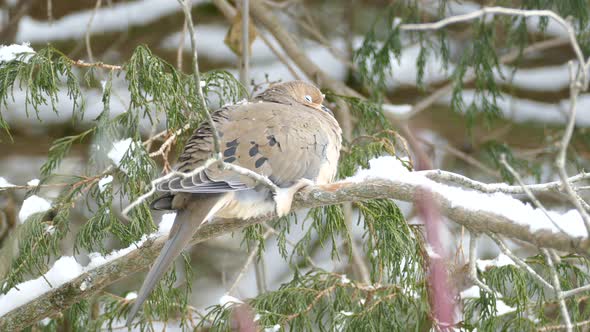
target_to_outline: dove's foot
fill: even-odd
[[[281,217],[285,216],[290,213],[293,200],[294,196],[299,190],[303,188],[314,184],[314,182],[308,179],[300,179],[293,185],[287,188],[282,188],[277,191],[274,196],[275,205],[275,209],[278,216]]]

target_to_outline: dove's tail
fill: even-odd
[[[160,279],[177,257],[191,241],[193,235],[202,223],[209,218],[222,207],[222,204],[216,204],[221,201],[222,195],[212,195],[208,194],[194,200],[184,209],[178,211],[169,237],[155,262],[146,277],[140,290],[137,298],[127,317],[127,321],[126,325],[130,327],[133,320],[138,311]]]

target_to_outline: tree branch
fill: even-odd
[[[473,20],[489,14],[495,15],[496,14],[503,15],[529,17],[547,17],[552,19],[562,26],[567,33],[574,52],[582,70],[582,85],[585,90],[588,84],[587,75],[587,70],[590,62],[586,62],[584,55],[576,38],[576,32],[571,23],[554,12],[549,10],[526,10],[502,7],[485,7],[479,10],[460,15],[452,16],[433,23],[401,24],[399,30],[406,31],[419,31],[438,30],[448,25]]]
[[[198,61],[198,55],[195,29],[191,13],[191,6],[189,3],[190,0],[177,0],[180,4],[184,13],[190,36],[191,44],[193,55],[193,74],[195,82],[195,88],[197,92],[198,99],[202,106],[211,128],[216,156],[217,159],[221,161],[220,142],[219,134],[217,130],[210,111],[209,111],[202,91]]]
[[[425,110],[441,99],[445,96],[450,94],[453,90],[454,82],[451,81],[446,84],[413,105],[411,111],[403,114],[398,114],[386,113],[386,115],[401,120],[407,120],[413,117],[419,113]],[[501,64],[509,63],[516,60],[522,55],[538,52],[565,45],[569,43],[569,39],[563,38],[556,38],[542,41],[530,45],[526,47],[520,53],[520,50],[515,50],[500,57],[499,62]],[[463,84],[468,84],[474,81],[477,78],[472,69],[469,68],[463,79]]]
[[[362,97],[359,93],[348,87],[343,83],[332,78],[311,60],[293,37],[283,26],[272,13],[260,0],[254,0],[250,2],[250,12],[251,16],[271,33],[279,43],[285,52],[302,71],[312,80],[321,86],[329,89],[333,91],[337,94],[351,95],[357,97]],[[226,1],[219,0],[215,2],[217,6],[224,8]]]
[[[573,331],[571,320],[563,295],[558,274],[548,249],[541,249],[546,258],[547,263],[551,271],[552,281],[554,288],[555,297],[557,298],[564,323],[567,332]]]
[[[56,314],[85,298],[92,296],[107,286],[117,281],[149,266],[159,253],[168,236],[162,236],[156,239],[149,239],[140,246],[127,254],[89,271],[28,303],[9,312],[0,318],[0,330],[20,330],[43,318]],[[477,211],[458,204],[434,190],[431,195],[440,207],[440,212],[455,222],[468,228],[473,231],[487,233],[491,232],[504,236],[520,240],[542,247],[576,253],[588,256],[590,242],[589,238],[575,238],[562,233],[556,233],[546,230],[532,231],[527,225],[519,224],[498,213],[487,211]],[[338,204],[346,202],[385,198],[412,201],[419,197],[423,186],[398,180],[372,179],[362,183],[352,182],[342,182],[326,185],[311,187],[297,194],[292,209],[299,209]],[[222,220],[204,225],[194,235],[193,243],[197,243],[236,231],[246,226],[266,221],[275,217],[274,212],[261,217],[245,220]],[[493,206],[494,198],[489,196],[489,204]],[[79,287],[85,282],[85,287]]]
[[[249,85],[249,47],[250,43],[249,30],[249,0],[241,0],[242,22],[242,39],[240,63],[240,80],[243,86],[247,89]]]

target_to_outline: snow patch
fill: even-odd
[[[40,180],[38,179],[33,179],[27,182],[28,187],[29,186],[38,186],[40,182]]]
[[[348,275],[344,274],[341,277],[340,283],[341,282],[343,284],[347,284],[351,282],[351,280],[346,276]]]
[[[126,300],[130,301],[136,299],[138,296],[139,295],[135,292],[129,292],[125,297]]]
[[[107,154],[108,158],[121,170],[126,173],[128,172],[127,168],[121,165],[122,161],[129,150],[133,151],[135,149],[139,148],[139,145],[135,142],[133,142],[131,138],[126,138],[128,139],[121,140],[114,143],[112,148]]]
[[[29,43],[24,43],[20,45],[18,44],[14,44],[6,46],[4,45],[0,45],[0,63],[5,62],[9,62],[18,59],[21,61],[26,62],[30,59],[35,52],[31,47]]]
[[[21,41],[29,41],[35,43],[46,43],[50,41],[74,39],[82,38],[85,34],[87,25],[93,15],[92,23],[89,28],[91,34],[98,33],[102,34],[110,32],[125,31],[136,25],[144,25],[157,20],[162,17],[175,13],[179,11],[179,5],[176,1],[162,0],[139,0],[135,1],[114,3],[95,10],[93,9],[78,11],[55,20],[37,20],[27,16],[22,17],[19,24],[16,40]],[[193,6],[203,4],[206,0],[193,0],[189,3]]]
[[[110,185],[113,180],[113,177],[110,175],[104,177],[99,180],[98,185],[99,190],[101,193],[105,191],[106,190],[108,185]]]
[[[46,233],[50,235],[53,235],[55,232],[55,226],[51,225],[46,225],[45,230]]]
[[[282,327],[278,324],[275,325],[271,327],[268,327],[264,329],[264,332],[278,332],[281,328]]]
[[[460,298],[462,299],[475,298],[479,298],[480,296],[480,288],[477,286],[475,285],[471,287],[464,290],[460,292]]]
[[[219,304],[222,306],[232,306],[238,304],[243,304],[244,302],[230,295],[226,294],[219,299]]]
[[[502,296],[501,294],[496,293],[496,315],[500,316],[511,312],[515,312],[516,308],[508,306],[506,303],[501,300]],[[476,299],[480,297],[480,288],[475,285],[471,287],[460,292],[461,299]]]
[[[148,239],[154,239],[167,234],[169,231],[169,226],[160,226],[159,231],[148,235],[144,235],[140,240],[123,249],[113,251],[105,256],[96,252],[88,254],[90,260],[89,264],[84,267],[77,263],[74,257],[70,256],[64,256],[58,259],[45,275],[19,284],[5,294],[0,296],[0,316],[1,316],[39,297],[55,288],[76,278],[83,274],[123,256],[138,248]],[[161,224],[169,225],[172,213],[167,216],[162,218]],[[85,280],[79,287],[86,289],[89,285]],[[51,284],[51,286],[45,281],[44,276]]]
[[[121,162],[123,159],[125,155],[131,146],[132,142],[133,142],[131,138],[126,138],[128,139],[121,140],[114,143],[112,148],[108,153],[107,155],[116,166],[120,166]]]
[[[487,270],[488,268],[495,267],[501,267],[509,265],[515,265],[514,261],[509,257],[502,253],[500,253],[495,259],[491,260],[477,260],[476,263],[478,270],[483,271]]]
[[[47,284],[47,280],[53,287],[57,287],[73,279],[82,273],[83,267],[77,263],[73,257],[69,256],[65,256],[58,259],[50,270],[44,275],[45,279],[41,277],[21,283],[16,287],[10,290],[4,295],[0,295],[0,317],[9,312],[14,308],[18,307],[38,297],[52,288]]]
[[[499,316],[512,312],[516,311],[516,308],[508,306],[508,305],[501,300],[497,300],[496,303],[496,314]]]
[[[14,187],[15,185],[7,181],[5,178],[1,177],[0,178],[0,189],[5,188]]]
[[[42,326],[46,326],[49,325],[52,320],[51,318],[47,317],[43,319],[40,322],[40,323]]]
[[[19,213],[19,219],[21,223],[24,223],[32,214],[44,212],[51,208],[51,202],[45,199],[35,195],[33,195],[24,200],[21,209]]]
[[[441,256],[428,244],[425,245],[425,250],[428,256],[432,259],[441,259]]]
[[[172,212],[174,213],[167,213],[163,215],[162,216],[161,220],[158,226],[158,233],[164,235],[169,233],[173,225],[174,221],[176,217],[176,212]]]
[[[397,105],[391,104],[383,104],[382,107],[383,111],[394,115],[401,116],[411,112],[412,108],[412,105],[406,104]]]

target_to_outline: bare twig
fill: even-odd
[[[190,124],[186,124],[186,125],[176,131],[166,139],[166,141],[162,144],[158,150],[149,154],[150,157],[154,157],[160,155],[164,155],[164,151],[173,143],[174,143],[178,135],[182,134],[182,133],[190,128]],[[152,141],[158,137],[164,136],[160,134],[165,133],[167,133],[167,131],[164,131],[160,133],[153,136],[145,142],[143,143],[145,144],[148,142]]]
[[[362,97],[362,95],[347,86],[343,83],[331,77],[310,59],[301,48],[292,35],[288,32],[271,11],[266,8],[261,1],[257,0],[250,3],[250,15],[256,20],[272,34],[279,43],[285,52],[302,71],[312,80],[317,83],[322,87],[330,89],[337,94],[350,95],[356,97]],[[216,5],[225,7],[228,1],[222,0],[216,0]],[[224,3],[222,6],[220,3]]]
[[[260,257],[254,264],[256,280],[257,290],[259,294],[262,294],[267,292],[268,290],[266,274],[266,268],[264,256],[260,256]]]
[[[441,170],[428,170],[417,172],[434,181],[452,183],[471,189],[486,193],[494,193],[499,192],[513,195],[526,194],[522,186],[514,186],[503,183],[492,183],[490,184],[479,182],[459,174]],[[526,185],[525,186],[529,191],[535,194],[554,192],[558,193],[563,192],[563,183],[559,181],[545,183]],[[590,179],[590,173],[584,173],[586,172],[568,178],[568,182],[572,183]],[[584,187],[576,187],[576,189],[582,188]]]
[[[182,72],[183,62],[183,56],[185,40],[188,29],[187,24],[187,22],[186,17],[183,24],[183,28],[181,34],[176,56],[177,56],[177,69]]]
[[[442,149],[462,160],[469,164],[473,165],[487,174],[497,178],[501,178],[499,172],[490,168],[481,162],[467,154],[452,146],[448,144],[445,144],[439,147],[443,148]],[[417,140],[421,142],[434,148],[439,146],[425,139],[420,137],[416,137]]]
[[[53,1],[51,0],[47,0],[47,19],[49,22],[53,22]]]
[[[248,88],[249,82],[249,45],[250,41],[249,34],[249,0],[242,0],[241,3],[242,32],[242,45],[240,61],[240,81],[244,87]]]
[[[401,116],[396,114],[396,118],[409,119],[428,108],[442,98],[452,92],[454,84],[453,82],[449,82],[426,97],[422,99],[412,107],[411,111]],[[526,47],[522,51],[516,50],[500,57],[499,62],[502,63],[507,63],[513,61],[518,58],[521,54],[525,54],[542,51],[548,49],[564,45],[568,43],[568,39],[562,38],[555,38],[535,43]],[[469,70],[463,78],[463,85],[472,82],[476,77],[472,70]]]
[[[478,235],[474,232],[470,232],[469,256],[469,274],[471,281],[475,283],[479,287],[489,293],[494,295],[494,292],[478,278],[477,273],[476,266],[477,254],[476,249],[477,251],[477,239]]]
[[[348,59],[346,54],[335,48],[332,44],[320,31],[318,27],[314,24],[312,19],[310,15],[306,12],[306,16],[309,23],[305,22],[304,20],[300,19],[289,13],[287,13],[293,20],[297,24],[314,37],[316,41],[323,46],[338,60],[349,68],[355,70],[357,69],[355,64]]]
[[[223,163],[222,166],[223,169],[230,170],[238,174],[246,176],[254,180],[258,183],[263,185],[270,189],[273,192],[278,192],[279,190],[278,186],[275,185],[269,178],[259,174],[246,168],[236,165],[228,163]]]
[[[489,232],[486,234],[495,242],[503,253],[507,256],[511,258],[515,263],[517,265],[522,268],[528,273],[543,286],[550,290],[554,290],[554,287],[545,280],[535,271],[531,267],[518,257],[512,253],[512,252],[505,244],[500,237],[493,233]]]
[[[158,123],[157,122],[153,122],[152,125],[150,132],[150,134],[148,140],[145,140],[147,141],[141,144],[146,147],[146,151],[150,152],[153,143],[155,140],[151,138],[154,137],[156,134],[157,136],[157,127]]]
[[[146,140],[141,144],[146,147],[151,146],[151,145],[154,141],[159,139],[165,136],[168,134],[168,130],[164,130],[156,134],[152,135]],[[188,126],[187,124],[186,126]]]
[[[557,170],[566,192],[571,202],[576,208],[582,217],[589,236],[590,236],[590,216],[582,204],[582,200],[573,189],[568,180],[567,172],[565,168],[567,151],[573,132],[575,125],[577,105],[577,98],[584,83],[579,81],[579,69],[577,75],[574,71],[572,61],[569,62],[570,80],[570,109],[569,120],[567,124],[566,129],[560,144],[560,149],[556,161]],[[585,66],[583,67],[584,73],[582,77],[585,77],[587,70]]]
[[[94,59],[91,46],[90,38],[91,32],[90,32],[92,24],[97,12],[101,5],[102,1],[103,0],[97,0],[94,8],[89,20],[87,24],[87,27],[85,35],[85,43],[88,57],[90,62],[94,62]]]
[[[516,180],[526,194],[536,207],[541,210],[550,221],[560,232],[565,233],[565,232],[560,225],[556,223],[554,219],[550,216],[548,212],[542,204],[525,184],[520,176],[511,166],[506,160],[505,154],[500,155],[500,162],[509,172]]]
[[[400,30],[405,31],[419,31],[436,30],[444,27],[448,25],[468,21],[479,18],[488,14],[496,14],[513,16],[532,17],[548,17],[552,19],[562,26],[567,33],[571,44],[582,71],[582,79],[584,90],[587,86],[587,76],[588,64],[585,59],[579,43],[577,42],[575,30],[571,23],[552,11],[548,10],[524,10],[512,8],[498,7],[485,7],[481,9],[466,14],[449,17],[433,23],[403,24],[399,26]]]
[[[122,214],[124,217],[128,217],[128,213],[134,208],[140,204],[153,195],[156,191],[157,185],[166,181],[175,176],[180,176],[184,178],[191,177],[199,173],[217,161],[216,159],[209,159],[200,167],[196,168],[190,172],[186,173],[174,171],[167,174],[159,178],[155,179],[151,181],[151,187],[149,191],[139,197],[134,201],[122,210]]]
[[[189,0],[178,0],[182,7],[186,19],[191,40],[191,44],[193,53],[193,72],[199,101],[200,101],[207,117],[213,137],[214,144],[215,158],[222,168],[251,178],[257,182],[266,186],[274,192],[278,192],[278,187],[266,177],[262,176],[257,173],[245,168],[235,165],[223,162],[220,147],[220,139],[219,134],[212,116],[207,107],[200,82],[200,74],[198,64],[198,54],[196,44],[196,34],[190,8]],[[139,199],[134,202],[135,206],[153,194],[155,190],[152,180],[152,189],[147,193],[143,195]],[[129,211],[130,204],[124,211]],[[193,171],[187,174],[197,174]],[[200,173],[203,168],[198,168]],[[178,174],[177,172],[169,173],[170,174]]]
[[[322,268],[308,255],[307,254],[305,258],[309,264],[314,268],[318,270]],[[275,229],[267,223],[263,222],[262,224],[264,228],[270,231],[275,235],[280,235],[280,232]],[[285,239],[286,243],[290,245],[291,247],[295,248],[298,244],[288,239]]]
[[[543,254],[546,258],[551,273],[555,296],[559,303],[560,309],[564,323],[567,332],[573,331],[573,329],[570,316],[568,312],[566,304],[561,291],[561,287],[558,274],[548,250],[546,249],[542,249]]]
[[[182,7],[186,19],[191,40],[191,44],[193,55],[193,74],[195,82],[198,99],[200,102],[206,115],[208,121],[210,125],[214,143],[214,147],[217,159],[221,160],[222,156],[221,154],[219,134],[216,127],[211,114],[208,109],[202,90],[200,76],[198,61],[198,54],[196,44],[196,34],[191,12],[190,0],[178,0]]]
[[[362,251],[356,243],[354,238],[351,233],[350,245],[352,262],[354,269],[358,274],[362,282],[368,284],[371,282],[370,275],[370,270],[367,265],[366,258],[362,256]],[[353,212],[351,203],[343,204],[343,213],[345,221],[349,231],[349,233],[352,227]]]
[[[270,179],[246,168],[220,161],[215,158],[211,158],[204,163],[201,167],[198,167],[189,172],[185,172],[173,171],[161,177],[151,181],[151,187],[149,191],[139,197],[122,210],[123,217],[127,217],[129,212],[154,194],[155,194],[157,185],[166,181],[175,176],[180,176],[184,178],[191,177],[201,172],[210,166],[216,163],[219,164],[222,169],[229,170],[238,174],[243,175],[267,187],[273,192],[277,192],[279,189]]]
[[[239,283],[248,270],[249,266],[251,265],[259,251],[260,246],[255,246],[253,250],[250,253],[241,269],[239,273],[234,280],[234,281],[227,292],[227,294],[233,294],[236,289]],[[273,232],[271,230],[267,230],[263,235],[263,241],[267,239]]]
[[[551,325],[553,326],[547,326],[536,329],[540,332],[543,331],[548,331],[563,330],[567,328],[565,325]],[[587,321],[578,322],[571,325],[572,328],[578,328],[588,326],[590,325],[590,320],[585,320]]]
[[[105,63],[99,62],[89,63],[85,62],[82,60],[75,61],[71,60],[71,64],[78,67],[89,68],[101,68],[111,70],[123,70],[123,67],[119,65],[103,64]]]
[[[577,294],[585,292],[590,292],[590,284],[583,286],[573,289],[566,291],[562,291],[562,295],[565,299],[566,298],[577,295]]]
[[[68,187],[72,185],[71,183],[51,183],[51,184],[29,185],[18,185],[0,186],[0,192],[10,190],[29,190],[37,188],[53,188]]]
[[[259,36],[267,46],[275,55],[279,60],[280,62],[284,64],[291,74],[295,79],[300,80],[301,78],[299,75],[290,63],[280,51],[276,49],[272,43],[264,33],[260,33]]]

